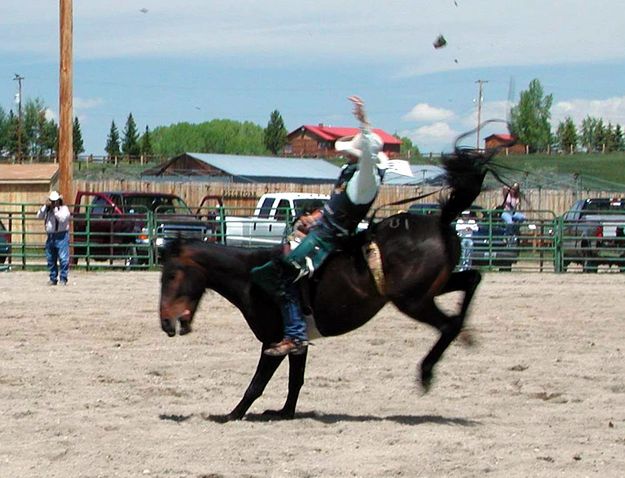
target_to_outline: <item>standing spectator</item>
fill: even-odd
[[[63,197],[57,192],[52,190],[46,202],[40,209],[37,214],[37,218],[44,219],[45,229],[47,236],[45,247],[46,256],[49,273],[49,280],[48,285],[55,286],[60,279],[61,285],[67,285],[69,269],[69,230],[71,214],[67,206],[63,204]]]
[[[504,200],[503,203],[503,211],[501,215],[502,220],[506,223],[506,233],[512,235],[515,231],[515,223],[519,223],[525,221],[525,215],[519,211],[520,205],[520,188],[519,184],[515,182],[511,187],[504,186],[503,191]]]
[[[458,235],[461,239],[461,251],[460,270],[467,270],[471,268],[471,257],[474,244],[472,238],[473,233],[478,231],[479,228],[470,210],[466,210],[461,213],[461,218],[456,221],[456,230]]]

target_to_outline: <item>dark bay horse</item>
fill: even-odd
[[[377,243],[381,254],[385,281],[384,292],[379,291],[360,247],[350,247],[330,257],[309,283],[310,304],[314,315],[314,327],[308,327],[312,338],[315,334],[326,337],[344,334],[365,324],[389,301],[409,317],[432,326],[440,332],[440,337],[422,361],[420,376],[423,387],[427,390],[433,380],[433,368],[449,345],[461,332],[470,303],[481,278],[477,270],[454,272],[460,253],[459,240],[451,224],[461,211],[468,208],[479,194],[486,173],[493,170],[489,162],[496,151],[480,153],[473,150],[456,148],[455,152],[443,159],[450,194],[441,201],[440,215],[424,216],[400,213],[373,224],[366,235]],[[278,308],[266,294],[251,283],[250,270],[281,253],[281,249],[244,249],[200,242],[177,240],[166,250],[161,280],[160,317],[162,330],[170,336],[189,334],[199,301],[206,289],[213,289],[239,309],[262,347],[256,371],[241,400],[228,415],[214,418],[223,421],[241,419],[256,399],[260,396],[284,357],[264,356],[262,350],[282,338],[282,320]],[[264,412],[279,418],[293,418],[299,394],[304,381],[306,358],[305,354],[289,356],[288,394],[282,410]],[[453,291],[464,292],[460,309],[456,315],[449,316],[440,310],[434,302],[434,297]]]

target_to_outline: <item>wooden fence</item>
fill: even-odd
[[[73,197],[65,198],[67,204],[72,204],[76,190],[95,191],[144,191],[165,192],[179,195],[193,208],[197,207],[204,196],[209,195],[223,196],[226,204],[232,207],[251,207],[264,192],[307,192],[330,194],[332,190],[332,184],[309,185],[286,183],[257,183],[253,184],[194,182],[173,181],[169,182],[156,182],[136,180],[99,180],[95,181],[75,180]],[[547,210],[559,215],[565,213],[577,198],[598,197],[612,197],[614,193],[603,191],[592,191],[532,189],[523,189],[522,193],[523,197],[522,206],[523,210]],[[0,190],[0,203],[4,203],[4,210],[8,203],[22,203],[41,204],[45,201],[47,194],[41,187],[25,188],[14,190],[5,185]],[[436,191],[440,188],[411,186],[385,186],[381,188],[374,207],[391,203],[403,199]],[[502,203],[502,194],[500,189],[481,192],[475,204],[488,208],[493,208]],[[437,202],[438,193],[415,202],[426,203]],[[392,209],[407,209],[409,203]]]

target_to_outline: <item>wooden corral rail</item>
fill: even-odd
[[[100,180],[96,181],[74,180],[74,193],[79,190],[96,191],[118,190],[125,191],[150,191],[174,193],[180,196],[193,208],[198,206],[202,198],[207,195],[219,195],[224,197],[226,204],[232,207],[251,207],[262,194],[268,192],[310,192],[328,194],[332,192],[332,185],[309,185],[286,183],[233,184],[189,182],[155,182],[135,180],[131,181],[121,180]],[[588,191],[531,189],[523,189],[522,208],[526,210],[549,210],[558,215],[565,213],[576,199],[584,197],[612,197],[615,193],[603,191]],[[375,203],[375,207],[403,199],[438,190],[433,187],[383,186]],[[12,191],[7,184],[0,188],[0,203],[24,203],[41,204],[45,201],[46,193],[39,189]],[[482,192],[475,202],[486,208],[493,208],[501,204],[503,197],[500,189]],[[436,194],[417,202],[427,203],[436,202],[438,196]],[[75,197],[65,198],[67,204],[71,204]],[[408,203],[395,209],[407,209]]]

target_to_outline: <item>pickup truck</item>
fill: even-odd
[[[149,262],[151,251],[155,249],[158,257],[166,244],[178,236],[207,240],[212,235],[211,224],[199,219],[181,198],[172,194],[149,192],[128,192],[124,191],[104,192],[95,192],[79,191],[76,196],[73,214],[74,232],[74,264],[81,258],[104,261],[121,258],[125,260],[128,267]]]
[[[599,265],[618,266],[621,271],[625,271],[625,198],[592,198],[577,200],[562,218],[562,264],[564,271],[571,262],[581,264],[584,272],[596,272]]]
[[[216,228],[221,234],[221,242],[230,246],[251,246],[255,247],[272,246],[281,243],[288,230],[288,226],[292,223],[295,218],[304,213],[312,211],[323,206],[329,199],[328,195],[309,193],[265,193],[258,201],[252,216],[247,217],[228,215],[221,215],[217,221],[221,224]]]
[[[488,267],[492,269],[496,268],[500,271],[511,271],[513,264],[517,262],[519,254],[519,239],[518,232],[513,234],[507,234],[505,225],[500,219],[496,211],[490,210],[475,205],[470,207],[471,216],[476,221],[477,229],[472,234],[473,247],[471,254],[471,265]],[[440,205],[436,203],[418,203],[410,206],[408,212],[414,214],[440,214]]]

